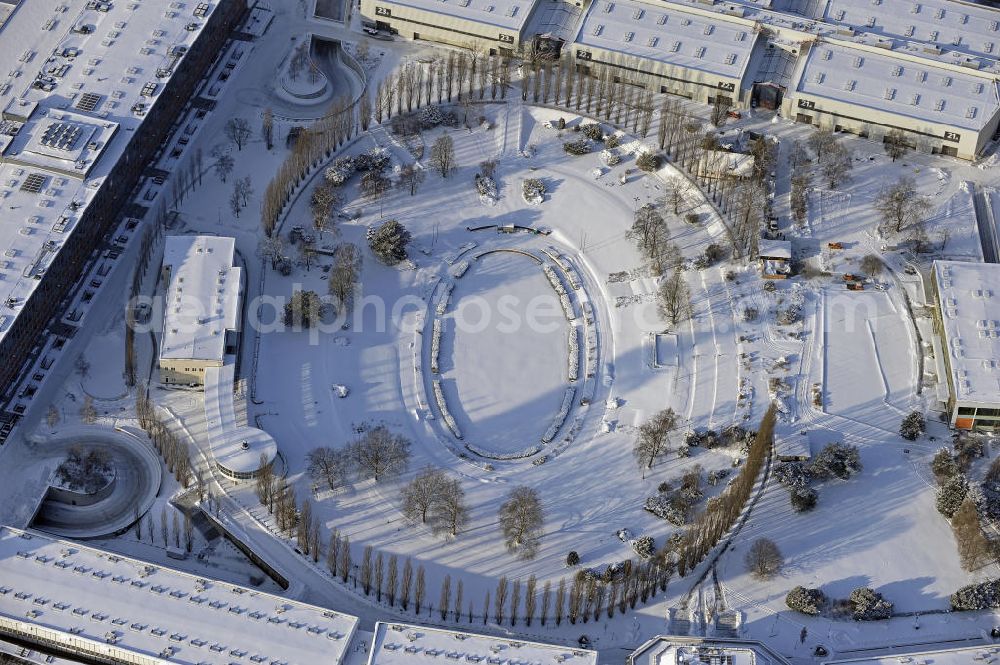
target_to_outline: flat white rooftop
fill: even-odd
[[[377,0],[379,5],[407,7],[453,18],[459,20],[485,24],[512,31],[519,32],[529,17],[534,7],[540,0]]]
[[[989,645],[985,646],[958,648],[930,651],[916,652],[898,652],[890,655],[849,658],[826,661],[822,665],[974,665],[979,664],[986,665],[1000,660],[1000,646]]]
[[[233,662],[264,665],[314,665],[318,663],[340,664],[358,623],[357,618],[250,589],[199,577],[73,543],[7,527],[0,527],[0,620],[16,621],[54,631],[68,639],[85,639],[156,659],[169,655],[169,662],[186,665],[228,665]]]
[[[686,11],[681,6],[664,3],[655,5],[633,0],[594,0],[581,24],[575,41],[579,45],[599,48],[630,56],[649,59],[666,64],[742,80],[756,36],[751,26],[728,21],[724,15],[704,16]]]
[[[723,639],[659,636],[648,641],[629,656],[629,665],[691,665],[707,663],[724,663],[728,665],[787,665],[787,660],[773,652],[764,645],[756,642]]]
[[[167,236],[165,243],[162,266],[170,269],[170,278],[163,305],[163,332],[160,349],[160,359],[208,361],[221,364],[225,354],[226,330],[237,330],[240,317],[241,269],[233,266],[235,251],[235,239],[231,237],[207,236]]]
[[[861,51],[844,45],[825,42],[811,47],[802,66],[796,89],[802,93],[866,107],[878,111],[910,117],[922,121],[976,131],[982,130],[1000,109],[997,82],[991,78],[958,72],[935,66],[934,61],[915,62],[894,57],[889,53]]]
[[[949,358],[957,401],[993,404],[1000,404],[1000,264],[972,263],[953,261],[935,261],[933,265],[934,277],[938,289],[940,314],[943,326],[945,351]]]
[[[378,622],[376,628],[367,665],[419,665],[423,663],[433,663],[437,665],[450,662],[479,663],[483,665],[597,665],[597,655],[596,651],[540,643],[404,624]]]
[[[4,337],[29,296],[34,292],[47,266],[72,234],[83,212],[142,123],[146,113],[132,111],[138,103],[148,112],[216,6],[216,0],[199,10],[200,2],[177,3],[117,1],[92,3],[87,0],[23,0],[0,30],[0,109],[15,108],[18,99],[32,114],[28,122],[10,119],[0,122],[0,216],[5,221],[0,226],[0,340]],[[46,130],[60,122],[69,125],[62,131],[42,142]]]
[[[823,20],[834,24],[852,27],[858,31],[881,35],[897,39],[934,45],[944,50],[970,55],[981,56],[994,60],[1000,57],[1000,10],[985,6],[950,0],[828,0],[822,16]]]

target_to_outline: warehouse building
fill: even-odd
[[[452,662],[539,665],[597,665],[597,652],[587,649],[526,641],[513,637],[497,637],[459,631],[404,624],[378,622],[376,626],[369,654],[368,665],[420,665],[424,663]]]
[[[804,51],[796,70],[794,91],[785,100],[784,115],[797,121],[882,141],[892,130],[900,130],[907,144],[922,151],[972,159],[978,156],[995,133],[1000,122],[1000,99],[996,77],[978,71],[859,43],[846,44],[822,39]]]
[[[6,640],[36,650],[89,663],[141,665],[227,665],[236,662],[260,665],[342,664],[358,625],[358,618],[248,588],[193,575],[71,542],[52,539],[39,533],[0,526],[0,633]]]
[[[1000,264],[972,263],[953,261],[935,261],[932,270],[932,287],[936,299],[934,352],[938,363],[939,382],[942,374],[947,383],[947,395],[941,400],[946,402],[950,425],[958,429],[989,431],[1000,429],[1000,291]]]
[[[521,48],[527,38],[526,27],[540,0],[361,0],[361,16],[364,25],[415,40],[426,40],[463,47],[473,46],[494,54],[512,54]]]
[[[596,66],[610,67],[619,80],[657,92],[667,93],[706,103],[722,102],[730,106],[740,105],[747,71],[758,36],[751,22],[717,13],[666,3],[651,4],[635,0],[599,0],[592,3],[580,24],[573,48],[578,66],[589,68]]]
[[[4,222],[0,227],[0,358],[0,403],[9,402],[23,367],[51,336],[69,337],[73,331],[52,321],[66,296],[97,259],[97,249],[124,214],[130,193],[228,36],[247,11],[245,0],[220,0],[167,7],[159,3],[68,0],[58,3],[24,0],[0,31],[0,62],[6,75],[0,79],[0,196],[4,209]],[[50,335],[42,334],[51,323]]]
[[[206,368],[222,367],[226,355],[235,355],[239,346],[240,306],[242,291],[242,269],[233,265],[235,254],[235,239],[231,237],[205,236],[168,236],[165,241],[161,273],[161,282],[167,285],[163,306],[163,328],[159,351],[160,381],[165,384],[187,384],[204,385]]]

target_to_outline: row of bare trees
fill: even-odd
[[[427,63],[408,63],[382,80],[373,93],[362,97],[360,110],[363,130],[372,117],[379,123],[396,115],[412,112],[426,105],[457,102],[465,104],[484,100],[488,90],[491,100],[505,99],[510,83],[512,62],[508,56],[487,55],[477,48],[471,46],[463,50],[449,52],[447,58]]]
[[[333,101],[328,113],[301,132],[290,152],[265,190],[261,208],[261,226],[265,236],[273,237],[282,212],[299,186],[311,171],[322,159],[329,158],[333,152],[356,134],[359,127],[355,106],[348,97],[339,97]]]
[[[203,494],[204,482],[200,475],[195,473],[190,458],[190,452],[188,444],[177,437],[156,412],[154,404],[148,394],[148,389],[141,386],[137,393],[135,409],[137,419],[141,428],[148,434],[156,449],[163,459],[169,472],[173,475],[182,487],[188,487],[192,479],[198,484],[199,494]]]
[[[709,500],[707,505],[686,531],[676,550],[677,571],[682,576],[695,567],[734,525],[750,499],[752,491],[762,470],[770,457],[776,413],[773,404],[765,415],[747,454],[747,458],[739,473],[722,494]]]

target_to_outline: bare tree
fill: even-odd
[[[904,131],[895,127],[887,133],[884,138],[884,148],[886,153],[891,159],[894,162],[905,155],[910,146]]]
[[[782,554],[774,542],[765,538],[760,538],[753,542],[745,557],[745,562],[748,572],[760,579],[769,579],[779,572],[783,564]]]
[[[244,147],[252,134],[252,130],[249,122],[243,118],[238,117],[229,119],[224,127],[225,136],[233,143],[234,143],[239,151]]]
[[[405,471],[410,457],[410,441],[403,436],[393,433],[384,425],[377,425],[369,429],[351,444],[348,449],[351,461],[362,476],[372,478],[376,483]]]
[[[184,544],[185,550],[189,553],[193,552],[194,538],[194,530],[192,521],[189,514],[185,512],[183,526]]]
[[[448,477],[444,482],[441,488],[441,492],[436,503],[435,508],[438,518],[435,523],[435,531],[446,530],[449,535],[454,536],[469,522],[469,511],[466,504],[464,491],[459,480]]]
[[[273,148],[274,122],[273,111],[269,108],[265,108],[262,116],[261,135],[265,143],[267,149],[270,150]]]
[[[498,518],[508,551],[525,559],[531,559],[536,555],[539,547],[544,518],[540,498],[536,490],[525,485],[513,489],[499,509]]]
[[[537,579],[533,573],[528,579],[525,591],[525,620],[526,626],[530,627],[535,615],[537,599],[536,595]]]
[[[408,191],[411,196],[415,195],[420,185],[425,180],[425,172],[423,168],[419,168],[413,164],[408,164],[401,169],[399,179],[399,187]]]
[[[416,576],[414,588],[414,605],[415,613],[419,616],[426,594],[426,589],[425,570],[422,564],[418,566]]]
[[[835,188],[845,180],[852,169],[853,161],[853,156],[850,151],[838,142],[834,144],[827,149],[821,162],[822,171],[830,189]]]
[[[438,609],[441,619],[446,620],[448,615],[451,599],[451,576],[446,574],[442,581]]]
[[[234,181],[232,190],[229,197],[228,201],[231,211],[235,218],[239,219],[242,206],[240,188],[241,179]]]
[[[644,469],[651,469],[658,458],[665,454],[669,451],[669,433],[675,428],[677,421],[677,416],[671,407],[659,412],[640,426],[634,443],[633,452],[640,467]]]
[[[862,258],[860,266],[862,272],[873,278],[877,277],[882,271],[884,267],[884,263],[879,255],[869,254]]]
[[[314,228],[322,239],[324,231],[330,228],[336,206],[340,204],[341,197],[333,183],[323,180],[313,188],[310,198],[310,211]]]
[[[361,253],[356,245],[349,243],[341,243],[334,250],[333,264],[329,274],[328,284],[329,294],[336,299],[341,312],[346,312],[351,305],[353,294],[360,278],[361,268]]]
[[[388,561],[388,569],[385,590],[388,602],[391,608],[395,605],[398,583],[398,575],[399,575],[397,555],[391,554]]]
[[[809,146],[816,154],[817,159],[821,161],[823,160],[828,149],[838,142],[831,127],[821,127],[808,137],[807,142]]]
[[[443,486],[447,479],[441,470],[430,467],[426,467],[417,474],[411,482],[404,486],[401,492],[402,504],[402,511],[407,518],[425,524],[427,520],[428,514],[437,501],[442,491]]]
[[[907,176],[902,176],[896,183],[883,187],[876,195],[873,206],[880,216],[882,221],[882,231],[885,235],[902,232],[907,225],[913,225],[923,221],[924,217],[930,209],[931,205],[929,201],[918,193],[914,180]]]
[[[408,609],[411,597],[413,580],[413,568],[411,560],[408,557],[404,564],[401,580],[400,589],[400,602],[401,606],[404,611]]]
[[[505,608],[508,596],[508,581],[506,576],[502,575],[498,580],[497,587],[494,597],[494,619],[497,624],[502,624],[505,614]]]
[[[89,424],[95,422],[97,418],[97,411],[93,403],[93,398],[89,395],[84,395],[83,405],[80,411],[82,421]]]
[[[680,206],[684,201],[688,185],[684,178],[676,176],[667,179],[664,183],[665,192],[664,197],[664,204],[669,207],[674,215],[680,214]]]
[[[235,160],[230,154],[220,154],[217,158],[214,164],[214,168],[217,175],[223,183],[227,182],[228,175],[231,173],[235,165]]]
[[[311,450],[307,455],[307,473],[315,485],[322,483],[326,485],[329,490],[337,490],[346,484],[349,468],[349,459],[345,450],[328,447],[322,447]]]
[[[447,177],[448,175],[455,166],[455,155],[453,141],[451,137],[446,134],[443,134],[435,140],[431,147],[430,160],[435,169],[439,172],[442,177]]]
[[[372,576],[373,548],[370,544],[365,546],[363,553],[362,563],[360,571],[360,582],[365,595],[370,595],[372,588]]]
[[[380,211],[380,219],[382,215],[382,205],[383,201],[388,194],[391,187],[391,182],[387,176],[378,170],[372,170],[365,173],[362,177],[359,186],[360,193],[373,203],[378,203]]]
[[[658,310],[661,316],[674,326],[687,318],[690,313],[690,290],[683,272],[679,269],[675,269],[667,278],[662,281],[657,294],[658,304]]]

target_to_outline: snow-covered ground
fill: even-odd
[[[431,170],[415,196],[396,188],[378,205],[361,199],[356,178],[340,189],[347,219],[318,240],[322,248],[349,241],[364,249],[363,296],[348,327],[321,331],[244,332],[242,370],[250,385],[250,419],[275,438],[298,498],[310,497],[326,538],[335,529],[350,538],[356,563],[365,546],[424,566],[433,602],[444,575],[461,580],[478,616],[499,575],[556,584],[576,571],[565,566],[568,551],[578,551],[586,568],[635,556],[615,532],[654,536],[658,546],[677,528],[641,509],[645,499],[699,464],[705,472],[731,468],[738,451],[694,449],[689,459],[672,454],[643,475],[631,452],[636,427],[660,409],[673,408],[682,421],[671,442],[676,447],[688,429],[757,424],[772,398],[780,404],[779,436],[806,437],[814,453],[833,440],[860,446],[864,471],[852,479],[818,484],[819,506],[809,514],[792,513],[785,488],[771,482],[734,543],[716,563],[717,584],[677,578],[654,602],[600,623],[508,629],[538,639],[566,640],[586,632],[607,657],[665,630],[668,608],[698,612],[716,603],[742,613],[741,634],[767,641],[785,654],[805,658],[818,641],[835,650],[964,637],[992,624],[991,616],[934,614],[867,625],[791,614],[783,595],[794,585],[819,586],[831,597],[843,598],[855,587],[870,584],[902,612],[939,612],[957,586],[996,574],[995,565],[970,574],[961,569],[948,522],[934,510],[935,486],[926,464],[948,435],[935,425],[930,432],[942,441],[905,442],[896,434],[902,414],[935,408],[934,390],[922,390],[916,329],[929,330],[918,279],[901,273],[907,262],[924,267],[930,258],[882,249],[871,201],[881,186],[906,174],[935,202],[926,229],[942,255],[980,259],[969,185],[997,185],[1000,164],[971,165],[911,152],[893,164],[875,143],[843,137],[856,156],[850,181],[830,191],[817,177],[803,228],[789,223],[787,145],[807,138],[812,129],[751,114],[723,131],[764,130],[781,139],[774,208],[795,255],[817,267],[816,277],[799,276],[768,291],[753,266],[730,261],[687,273],[694,315],[669,333],[655,306],[656,278],[650,276],[627,233],[637,207],[660,198],[670,165],[657,176],[637,174],[632,156],[597,179],[598,154],[569,158],[561,143],[578,135],[545,126],[561,116],[574,126],[580,116],[522,104],[515,89],[504,102],[474,109],[491,127],[428,130],[425,145],[445,132],[454,139],[458,169],[445,180]],[[337,26],[304,21],[294,8],[278,8],[271,30],[246,54],[194,139],[206,155],[222,140],[224,122],[236,114],[252,119],[267,105],[278,113],[276,147],[270,152],[256,136],[236,157],[232,178],[251,177],[250,207],[237,219],[229,213],[229,189],[211,172],[178,203],[173,232],[234,235],[247,276],[247,298],[289,296],[299,288],[326,292],[328,256],[282,277],[259,259],[256,211],[271,175],[285,156],[284,134],[316,113],[267,93],[290,36],[308,29],[331,37],[344,33]],[[358,424],[381,421],[413,441],[409,472],[383,483],[357,482],[342,492],[315,491],[305,472],[305,455],[316,446],[342,446],[353,438]],[[123,380],[120,306],[86,328],[89,373],[67,372],[51,400],[67,427],[76,418],[84,392],[94,397],[103,424],[131,414]],[[252,485],[222,481],[231,514],[302,578],[309,599],[363,616],[365,630],[384,617],[414,617],[361,598],[278,541],[274,521],[258,504]],[[459,478],[471,508],[471,521],[457,538],[445,539],[407,521],[400,511],[399,488],[428,464]],[[509,253],[470,257],[494,247],[531,251],[550,264],[549,246],[575,265],[581,282],[574,304],[591,303],[593,324],[580,314],[581,378],[571,383],[567,375],[567,322],[541,267],[526,256]],[[520,484],[538,489],[545,512],[545,530],[537,559],[520,562],[503,549],[495,514],[506,493]],[[725,227],[692,190],[679,217],[667,213],[671,235],[688,259],[725,240]],[[439,377],[463,438],[460,442],[443,425],[431,391],[428,333],[441,280],[455,284],[443,322]],[[462,450],[466,442],[501,454],[539,444],[569,384],[594,393],[588,405],[577,404],[557,437],[530,460],[487,460]],[[365,228],[392,217],[414,234],[409,266],[383,267],[365,248]],[[153,389],[154,400],[176,416],[193,443],[204,447],[204,412],[198,391]],[[775,540],[787,562],[779,578],[763,583],[746,574],[742,556],[758,536]],[[434,55],[427,45],[372,42],[369,73],[377,79],[399,62]],[[345,149],[351,155],[381,144],[399,167],[414,159],[390,131],[378,126]],[[891,268],[861,292],[847,292],[841,274],[859,272],[860,257],[881,253]],[[535,297],[547,300],[552,330],[503,327],[502,301],[523,321]],[[472,181],[481,161],[497,159],[498,201],[482,204]],[[163,547],[127,534],[106,546],[159,561]],[[301,189],[280,230],[309,225],[308,194],[319,174]],[[236,581],[253,573],[236,556],[216,555],[217,574]],[[547,187],[544,203],[529,206],[521,196],[521,179],[541,178]],[[466,230],[495,223],[551,230],[549,237]],[[4,468],[36,468],[33,454],[8,444]],[[794,304],[802,310],[798,322],[781,324],[777,314]],[[162,504],[178,490],[167,483],[151,513],[159,521]],[[473,324],[479,309],[492,313],[490,323],[477,332]],[[142,338],[139,365],[148,366],[151,351]],[[596,351],[592,366],[584,356],[592,332]],[[705,221],[691,226],[681,217],[695,211]],[[29,423],[39,424],[47,404],[30,413]],[[460,260],[471,261],[463,277],[452,276]],[[903,290],[917,305],[912,320]],[[440,622],[425,611],[419,620]]]

